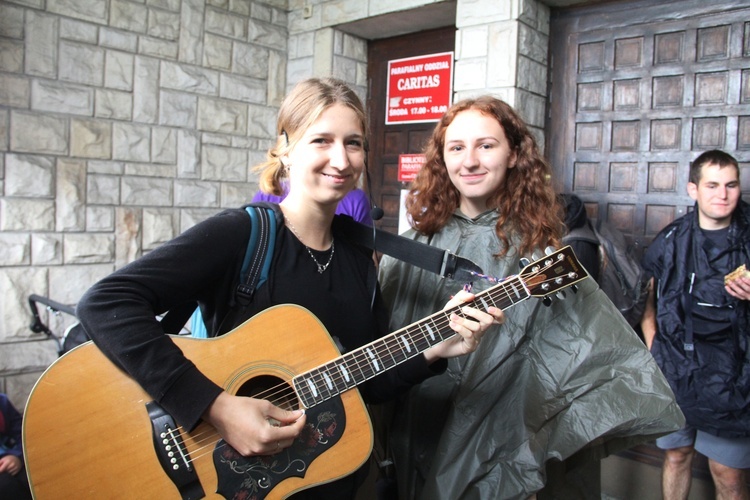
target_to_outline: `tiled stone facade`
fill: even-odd
[[[454,78],[455,100],[480,94],[493,93],[512,105],[530,126],[543,149],[544,145],[543,131],[546,111],[549,22],[549,9],[537,0],[517,0],[502,2],[487,0],[458,3],[456,25],[458,29],[456,43],[456,64]]]
[[[337,76],[349,82],[364,99],[367,88],[367,41],[332,26],[437,2],[422,0],[7,0],[0,3],[0,294],[0,388],[22,406],[40,372],[56,358],[56,345],[31,332],[27,296],[33,292],[70,305],[95,281],[223,208],[242,205],[257,188],[252,166],[262,160],[273,136],[277,107],[286,91],[297,81],[310,76]],[[535,0],[458,0],[455,88],[457,97],[493,91],[515,105],[538,131],[543,128],[546,85],[548,10]],[[51,316],[43,311],[43,319],[59,335],[72,322],[69,316]]]
[[[72,305],[94,281],[172,238],[190,226],[225,207],[236,206],[248,199],[257,188],[252,165],[262,157],[273,135],[277,105],[286,88],[288,16],[287,1],[212,0],[15,0],[0,3],[0,278],[0,378],[0,387],[22,405],[35,379],[56,356],[56,345],[31,332],[27,296],[33,292]],[[43,310],[43,319],[60,335],[73,318],[69,316],[51,317]]]

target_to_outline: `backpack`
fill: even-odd
[[[601,288],[633,328],[639,325],[645,306],[648,295],[648,282],[645,277],[644,272],[634,253],[634,248],[628,245],[623,234],[607,222],[599,220],[595,226],[588,220],[585,226],[573,229],[563,237],[563,243],[568,244],[574,241],[584,241],[598,245],[599,263],[599,272],[598,283]]]
[[[251,230],[240,274],[240,280],[235,292],[235,302],[244,306],[250,303],[255,292],[267,280],[273,255],[273,248],[277,231],[277,218],[274,210],[269,204],[261,203],[260,204],[246,206],[245,209],[251,220]],[[205,338],[209,336],[199,308],[195,308],[191,316],[189,329],[192,337]]]

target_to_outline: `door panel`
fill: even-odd
[[[406,188],[407,184],[398,181],[398,155],[410,153],[420,153],[435,126],[435,122],[406,124],[385,125],[387,79],[388,61],[416,56],[454,51],[456,27],[446,27],[387,39],[370,41],[368,51],[368,78],[370,85],[367,105],[371,120],[370,149],[368,156],[368,167],[372,184],[372,194],[375,204],[384,210],[385,216],[375,225],[392,232],[397,232],[401,189]]]
[[[744,1],[706,2],[687,0],[678,2],[622,2],[591,7],[554,11],[551,17],[551,58],[552,62],[547,147],[560,190],[575,193],[583,199],[590,217],[609,219],[643,250],[663,226],[692,209],[693,203],[686,193],[689,164],[701,151],[717,148],[729,152],[740,161],[743,192],[750,192],[750,37],[750,9]]]

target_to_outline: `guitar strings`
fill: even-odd
[[[457,333],[449,328],[451,313],[466,317],[461,310],[462,305],[438,312],[426,318],[355,350],[339,358],[351,358],[351,363],[347,361],[347,367],[355,366],[364,379],[357,382],[354,386],[371,378],[422,352],[433,345],[453,337]],[[477,299],[486,305],[486,298],[496,307],[504,310],[514,304],[513,295],[523,301],[531,296],[527,291],[527,297],[521,297],[513,286],[513,281],[517,279],[523,284],[531,277],[542,273],[550,267],[551,262],[538,270],[517,276],[510,276],[495,286],[483,292],[477,293],[473,304],[477,304]],[[278,406],[282,401],[299,400],[299,396],[292,386],[294,380],[335,365],[335,362],[329,362],[295,377],[291,381],[282,383],[260,392],[253,397],[265,399]],[[192,436],[188,434],[198,447],[191,452],[191,463],[214,451],[205,452],[206,448],[215,444],[219,433],[209,425],[207,429]],[[374,350],[381,361],[384,354],[389,354],[393,365],[384,370],[374,369],[367,353],[368,349]],[[404,346],[398,338],[399,334],[408,334],[411,342],[415,347],[414,355],[410,356],[403,352]],[[428,321],[432,321],[441,339],[431,342],[428,336],[432,334],[426,331],[420,325]],[[326,370],[332,383],[338,388],[346,376],[332,372]],[[331,394],[317,402],[313,406],[338,395],[350,388],[345,385],[343,390]],[[399,362],[394,356],[394,351],[400,351],[405,358]],[[184,426],[177,426],[174,432],[184,433]],[[556,278],[548,278],[540,284],[552,281]],[[446,328],[448,335],[443,338],[443,332]],[[227,446],[225,441],[220,447]]]
[[[497,308],[498,306],[496,300],[493,296],[493,292],[500,292],[498,295],[501,304],[508,304],[499,306],[504,309],[513,303],[510,293],[511,287],[505,286],[499,286],[487,291],[490,299]],[[275,405],[278,402],[268,398],[286,392],[285,398],[294,398],[295,394],[289,385],[285,384],[281,384],[273,388],[269,389],[268,394],[259,393],[258,396],[272,401]],[[362,368],[364,358],[364,364],[368,369],[369,373],[371,369],[371,364],[364,356],[362,347],[356,352],[351,353],[356,367],[359,368],[360,373],[364,375],[365,371]],[[385,338],[385,342],[382,342],[382,347],[375,347],[376,351],[381,352],[384,350],[388,353],[392,353],[394,344],[397,345],[399,341],[395,338],[395,335],[390,335]],[[422,335],[421,342],[418,337],[412,337],[412,340],[417,347],[419,352],[422,352],[421,345],[431,346],[430,342],[427,339],[423,330],[419,329]],[[460,313],[460,306],[454,310],[442,311],[445,318],[444,322],[435,324],[441,331],[449,322],[450,313],[455,312]],[[372,372],[371,377],[376,375],[380,372]],[[201,436],[198,435],[193,438],[200,440]],[[314,372],[317,369],[313,369],[306,373]],[[456,333],[451,333],[450,336],[451,338]],[[427,319],[434,319],[434,315]],[[208,432],[211,434],[215,434],[215,432]],[[440,312],[435,314],[440,316]],[[408,326],[404,331],[409,329]],[[537,273],[529,273],[532,274],[539,274]],[[499,290],[494,290],[496,288]]]

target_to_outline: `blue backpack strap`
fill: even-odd
[[[273,246],[276,236],[276,217],[273,209],[264,207],[251,205],[244,208],[251,218],[251,231],[240,275],[240,282],[236,291],[237,302],[244,307],[250,303],[256,289],[260,287],[267,280],[273,256]]]
[[[277,222],[274,210],[269,207],[251,205],[244,208],[251,219],[251,229],[249,239],[240,273],[240,279],[235,294],[235,303],[245,308],[252,300],[255,291],[267,280],[273,255],[273,246],[277,232]],[[192,337],[206,338],[208,334],[199,307],[193,313],[190,319],[190,329]]]

